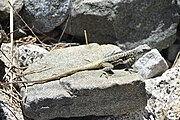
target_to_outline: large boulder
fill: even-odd
[[[24,6],[21,13],[28,25],[35,27],[36,31],[39,32],[49,32],[51,31],[62,23],[63,23],[66,18],[67,18],[69,9],[70,9],[70,0],[65,0],[61,1],[57,0],[24,0]]]
[[[116,69],[118,70],[113,70],[114,74],[108,76],[101,70],[92,70],[82,71],[57,80],[46,83],[40,84],[29,85],[27,88],[21,87],[21,92],[24,98],[23,105],[23,111],[26,116],[35,120],[46,120],[61,117],[73,117],[92,116],[90,115],[99,116],[106,116],[110,115],[120,116],[126,114],[144,109],[146,105],[146,95],[145,86],[144,82],[139,80],[136,73],[132,73],[128,71],[122,70]],[[119,47],[111,45],[107,45],[89,44],[90,45],[85,45],[56,50],[49,53],[45,55],[42,59],[31,65],[29,67],[24,73],[23,80],[29,81],[42,79],[49,78],[62,72],[74,68],[82,66],[90,62],[98,60],[103,58],[108,55],[112,54],[113,52],[120,51]]]
[[[179,80],[180,76],[180,63],[177,63],[176,65],[162,74],[162,76],[149,79],[145,80],[146,88],[147,92],[151,94],[152,95],[148,101],[146,108],[150,113],[154,115],[154,119],[157,120],[165,120],[163,119],[172,120],[178,120],[180,117],[180,83],[179,85],[180,79]]]
[[[8,2],[8,0],[1,0],[0,3],[0,21],[1,21],[8,18],[9,16],[10,10],[10,6]],[[15,0],[13,1],[14,3],[13,2],[14,10],[18,11],[16,12],[20,11],[23,5],[23,0]]]
[[[95,116],[106,116],[110,115],[119,116],[136,111],[142,109],[146,106],[146,94],[145,87],[143,82],[139,80],[136,74],[132,74],[127,71],[121,70],[114,70],[114,75],[109,77],[108,79],[104,77],[99,76],[104,73],[98,69],[94,71],[83,71],[72,75],[66,78],[63,78],[59,81],[54,81],[47,83],[34,85],[28,87],[24,97],[26,97],[23,108],[24,110],[24,114],[30,118],[32,118],[35,120],[46,120],[55,118],[60,117],[78,117],[94,115]]]
[[[89,42],[106,43],[119,43],[119,45],[123,44],[123,47],[130,48],[130,49],[143,43],[146,43],[150,45],[154,48],[155,47],[161,50],[171,45],[175,40],[176,27],[178,22],[178,18],[180,11],[179,7],[176,3],[171,0],[153,0],[149,1],[145,0],[76,0],[72,2],[71,18],[66,30],[66,33],[73,35],[80,38],[84,38],[84,30],[87,30],[88,38]],[[64,29],[64,26],[61,28]]]

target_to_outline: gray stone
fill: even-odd
[[[138,110],[134,112],[128,113],[121,116],[86,116],[82,117],[68,118],[57,118],[54,120],[65,120],[63,119],[68,120],[145,120],[149,118],[148,115],[147,110],[143,109],[139,109],[141,110]]]
[[[77,117],[94,115],[97,116],[120,115],[136,111],[142,109],[146,106],[146,94],[143,82],[139,80],[136,73],[130,73],[129,71],[121,70],[113,70],[114,74],[112,75],[103,75],[104,71],[100,70],[88,70],[86,71],[78,72],[69,76],[62,78],[59,80],[46,83],[42,84],[35,84],[27,87],[26,90],[23,86],[21,89],[21,94],[25,97],[23,106],[23,110],[25,115],[36,120],[46,120],[61,117]],[[54,75],[75,67],[81,66],[93,61],[104,58],[104,56],[112,54],[116,51],[120,51],[119,47],[112,45],[107,45],[89,44],[75,47],[71,47],[63,49],[55,50],[47,54],[39,61],[30,65],[28,69],[23,73],[25,73],[24,80],[30,81],[31,80],[37,80],[45,78],[49,78]],[[27,73],[31,72],[31,74]]]
[[[165,60],[161,55],[157,49],[152,49],[151,51],[143,55],[139,60],[135,62],[134,67],[135,70],[139,72],[138,73],[141,77],[145,78],[149,78],[154,77],[161,74],[167,70],[168,69],[168,65]]]
[[[173,44],[173,45],[169,47],[167,52],[168,60],[172,62],[174,61],[177,55],[177,54],[180,50],[180,44]]]
[[[17,52],[18,51],[16,55],[16,60],[18,64],[18,66],[25,67],[26,67],[42,58],[44,55],[48,53],[48,51],[47,50],[43,48],[38,46],[39,45],[29,44],[25,44],[27,45],[22,45],[17,48]]]
[[[41,60],[29,66],[29,67],[25,72],[25,74],[29,72],[35,71],[38,73],[33,74],[33,76],[30,74],[25,77],[27,77],[30,75],[31,80],[33,80],[51,77],[59,73],[70,69],[73,68],[81,66],[97,60],[102,59],[106,56],[113,54],[115,52],[121,51],[122,50],[118,47],[113,45],[99,45],[94,43],[94,44],[85,45],[73,47],[69,47],[65,49],[60,49],[52,51],[44,56]],[[42,71],[40,74],[43,76],[39,76],[39,75],[38,71]]]
[[[179,90],[180,92],[180,73],[180,64],[178,64],[178,65],[168,70],[162,74],[162,76],[150,79],[145,80],[146,88],[147,92],[151,94],[152,95],[148,101],[146,108],[150,113],[154,115],[155,119],[156,120],[165,120],[163,119],[172,120],[178,120],[180,117],[180,100],[179,98],[180,94]]]
[[[103,77],[99,77],[104,73],[101,71],[85,71],[74,74],[66,78],[62,78],[60,81],[56,81],[40,85],[36,85],[28,87],[26,95],[26,100],[23,107],[25,115],[36,120],[46,120],[58,117],[76,117],[87,116],[91,115],[100,116],[115,115],[115,116],[124,114],[132,112],[145,107],[146,105],[146,94],[143,82],[138,80],[136,75],[130,73],[125,71],[118,71],[114,71],[115,75],[108,78]]]
[[[24,0],[24,6],[22,11],[22,15],[27,23],[29,25],[36,28],[35,30],[38,32],[49,32],[51,31],[62,23],[63,23],[66,18],[67,18],[70,7],[70,0],[60,0],[62,1],[56,0]]]
[[[26,67],[42,58],[47,52],[48,54],[48,51],[43,48],[38,46],[38,45],[31,44],[28,44],[24,45],[14,46],[13,51],[14,57],[13,62],[16,67]],[[9,61],[11,58],[11,56],[9,52],[11,49],[11,44],[9,43],[3,43],[1,47],[1,51],[2,50],[4,54],[0,53],[0,58],[1,58],[4,63],[5,61],[5,65],[8,66],[11,64]]]
[[[10,6],[8,2],[8,0],[0,0],[0,21],[1,21],[9,17],[10,10]],[[16,0],[12,1],[15,3],[13,3],[14,9],[15,10],[18,12],[20,11],[23,5],[23,0]]]
[[[87,30],[88,38],[90,42],[105,43],[118,43],[119,45],[129,49],[136,47],[141,44],[147,44],[154,48],[155,47],[161,50],[171,45],[175,40],[176,27],[178,22],[178,13],[180,13],[180,10],[176,3],[171,0],[152,0],[150,1],[140,0],[92,0],[76,0],[72,2],[71,18],[66,30],[66,33],[73,35],[77,37],[84,38],[84,30]],[[64,29],[64,26],[61,27]]]

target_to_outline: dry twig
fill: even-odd
[[[173,68],[175,66],[180,58],[180,50],[177,54],[177,55],[172,66]]]
[[[58,41],[59,42],[60,42],[66,30],[70,17],[70,15],[69,15],[66,21],[65,26]],[[56,44],[51,50],[51,51],[55,49],[57,46]]]

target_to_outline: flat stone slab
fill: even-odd
[[[77,117],[94,115],[97,116],[120,115],[128,113],[142,109],[146,106],[146,95],[145,86],[144,82],[140,81],[136,73],[131,72],[123,70],[116,69],[112,71],[115,73],[111,75],[102,74],[105,72],[101,70],[89,70],[78,72],[69,76],[62,78],[58,80],[42,84],[35,84],[26,88],[22,87],[21,92],[25,98],[23,106],[23,111],[26,116],[35,120],[47,120],[60,117]],[[27,69],[25,73],[31,72],[36,70],[40,72],[34,72],[25,76],[26,80],[36,80],[50,77],[55,74],[59,73],[64,70],[70,69],[72,67],[78,67],[76,66],[87,64],[88,60],[92,61],[96,59],[101,59],[103,56],[120,50],[117,46],[110,45],[106,45],[90,44],[91,45],[86,45],[68,48],[63,49],[54,51],[48,54],[39,61],[33,64]]]
[[[23,105],[25,115],[36,120],[46,120],[58,117],[76,117],[94,115],[99,116],[116,115],[120,115],[132,112],[137,110],[146,106],[146,94],[143,82],[138,80],[136,74],[129,73],[123,70],[115,70],[114,72],[115,74],[107,78],[99,76],[104,72],[100,70],[96,70],[94,71],[87,71],[79,72],[68,77],[64,78],[59,81],[55,81],[43,84],[34,85],[28,88],[26,100],[24,106]]]

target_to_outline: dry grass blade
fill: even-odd
[[[59,42],[60,42],[66,30],[70,17],[70,15],[69,15],[66,21],[65,26],[61,35],[58,41]]]
[[[88,31],[84,30],[84,33],[86,45],[88,45],[88,41],[87,32]]]
[[[11,61],[1,49],[0,50],[0,51],[7,60],[12,64]]]
[[[69,15],[66,21],[65,26],[58,41],[59,42],[60,42],[66,30],[70,17],[70,15]],[[51,50],[51,51],[55,49],[56,49],[57,45],[55,45]]]
[[[172,67],[177,66],[175,65],[179,62],[180,64],[180,50],[177,54],[177,55],[172,66]]]
[[[14,24],[13,21],[14,23],[13,14],[13,6],[10,6],[10,31],[11,35],[10,33],[11,47],[10,54],[11,58],[10,59],[11,63],[13,63],[13,34],[14,26],[13,28]],[[13,84],[10,84],[10,90],[12,94],[13,92]],[[13,75],[14,75],[12,71],[11,75],[10,82],[13,82]],[[13,4],[13,0],[11,0],[7,2],[11,3],[9,4]],[[12,96],[10,96],[10,101],[12,104]],[[13,66],[13,64],[10,64],[10,66]]]

